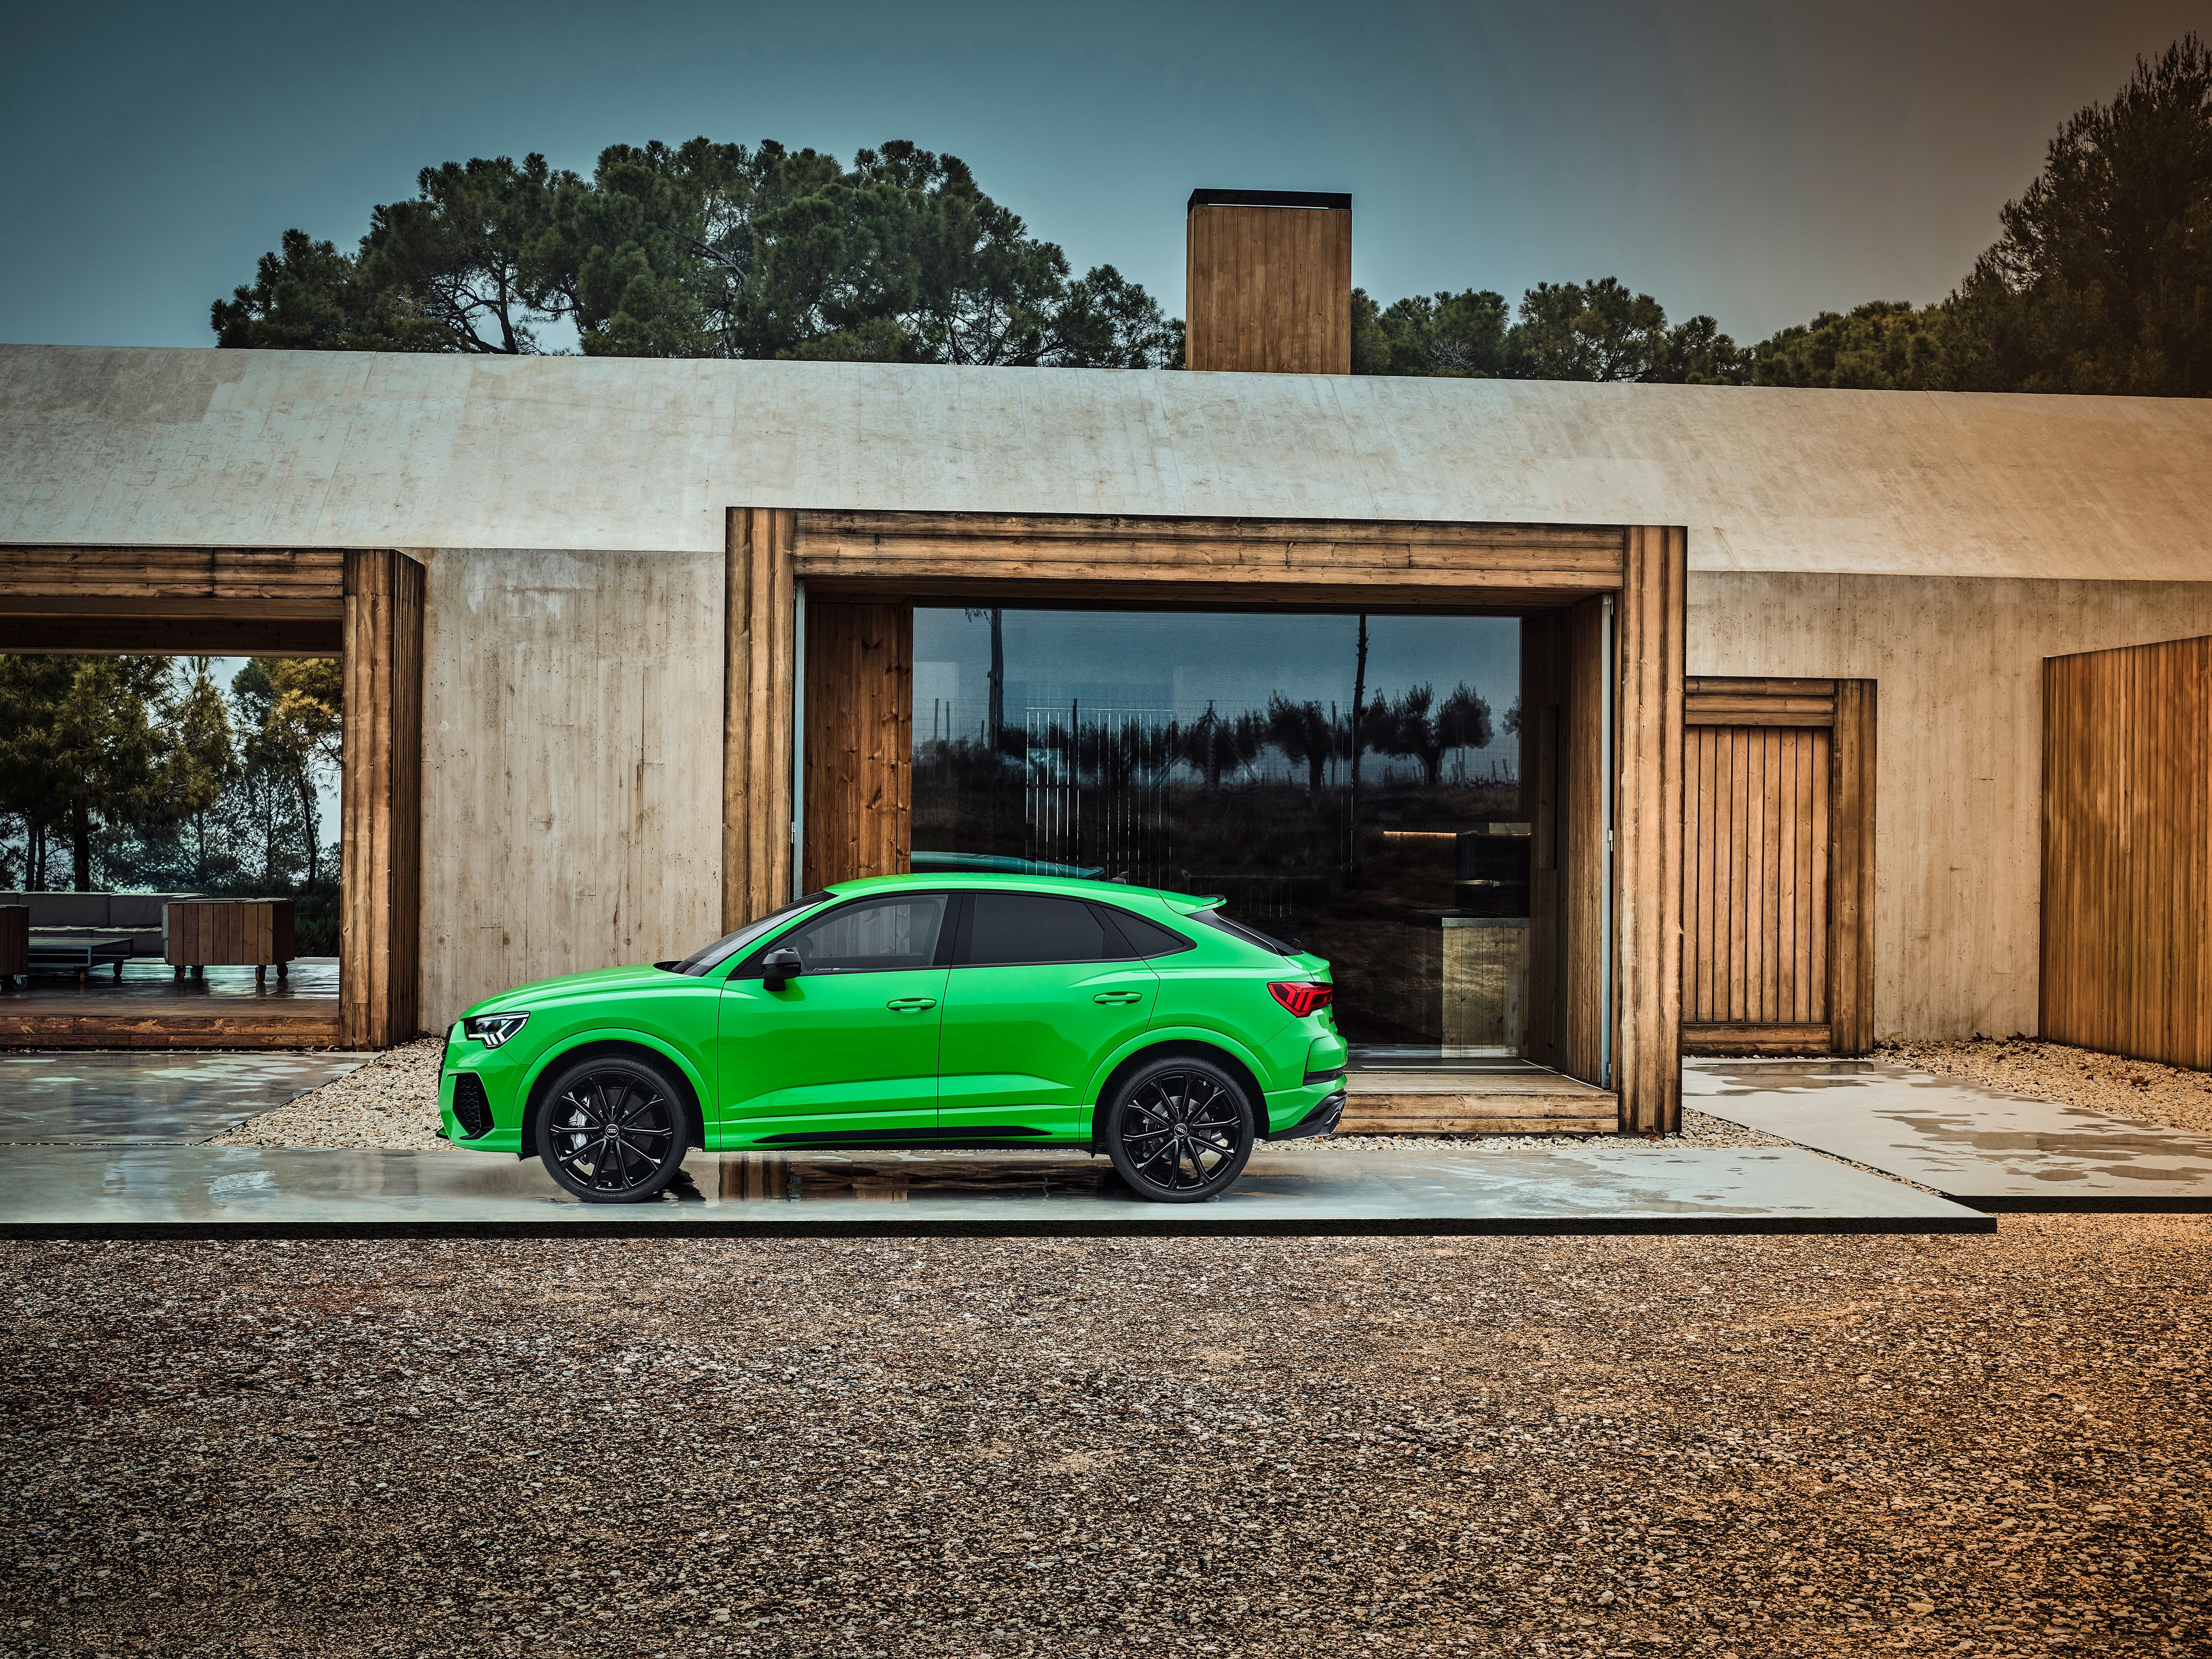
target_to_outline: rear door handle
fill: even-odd
[[[903,1013],[925,1012],[936,1006],[936,999],[922,997],[908,997],[890,1000],[885,1006],[891,1011]]]
[[[1133,991],[1107,991],[1094,994],[1094,1001],[1100,1004],[1111,1005],[1133,1005],[1141,1000],[1143,993]]]

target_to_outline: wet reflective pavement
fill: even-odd
[[[799,1236],[1571,1233],[1640,1232],[1979,1231],[1994,1224],[1978,1212],[1794,1148],[1671,1148],[1610,1138],[1568,1146],[1493,1148],[1450,1155],[1261,1148],[1237,1186],[1210,1204],[1158,1206],[1130,1197],[1105,1159],[1067,1153],[693,1154],[678,1188],[654,1203],[583,1205],[557,1188],[537,1163],[455,1151],[369,1152],[236,1147],[26,1147],[9,1161],[14,1179],[0,1190],[0,1235],[70,1236],[664,1233]]]
[[[356,1069],[368,1055],[336,1052],[53,1051],[0,1054],[0,1145],[182,1144],[204,1141]]]
[[[1969,1081],[1860,1060],[1698,1060],[1685,1065],[1684,1102],[1698,1110],[1916,1182],[1978,1209],[1993,1212],[2212,1212],[2212,1139],[2056,1103],[2002,1093]]]

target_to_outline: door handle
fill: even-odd
[[[1097,1003],[1107,1005],[1133,1005],[1141,1000],[1144,994],[1135,991],[1109,991],[1095,994],[1093,1000]]]
[[[905,1013],[925,1012],[937,1006],[935,998],[908,997],[890,1000],[885,1006],[892,1012]]]

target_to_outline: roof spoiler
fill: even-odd
[[[1221,908],[1226,903],[1225,896],[1218,895],[1200,896],[1177,895],[1165,896],[1165,902],[1172,908],[1183,914],[1188,915]]]

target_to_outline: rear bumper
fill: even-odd
[[[1271,1140],[1286,1140],[1322,1136],[1334,1133],[1340,1121],[1347,1099],[1346,1091],[1340,1085],[1289,1128],[1275,1131],[1266,1138]]]

